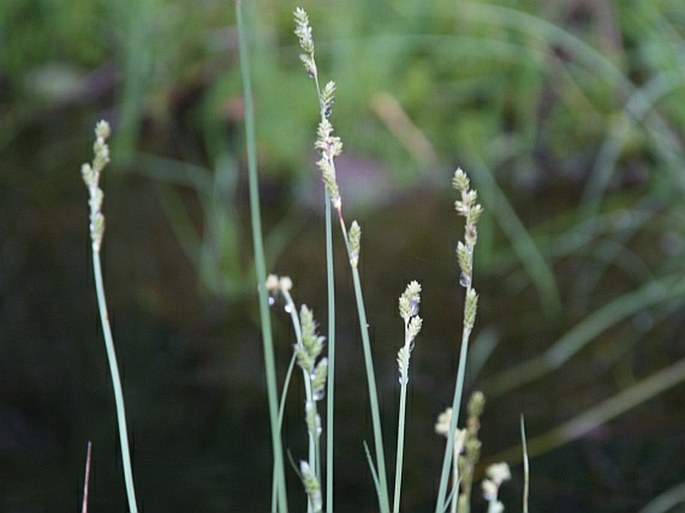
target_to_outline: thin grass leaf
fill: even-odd
[[[380,484],[377,471],[376,470],[370,450],[366,441],[364,439],[363,444],[365,453],[374,484],[374,486],[379,501],[380,503],[380,495],[381,491],[380,488]]]
[[[529,461],[524,417],[522,413],[520,420],[520,430],[521,438],[522,452],[524,475],[524,483],[522,505],[522,513],[528,513],[529,485]]]
[[[273,456],[277,487],[277,504],[272,504],[272,510],[281,513],[288,513],[286,482],[283,463],[283,453],[278,423],[278,400],[272,331],[266,287],[266,271],[262,233],[256,147],[250,66],[247,49],[248,39],[243,18],[241,0],[236,0],[235,5],[236,22],[238,30],[239,56],[243,85],[248,171],[251,222],[256,276],[258,291],[260,316],[267,388],[267,393]]]
[[[681,359],[674,364],[657,372],[598,404],[548,432],[530,439],[527,444],[527,453],[530,458],[543,454],[576,440],[607,422],[651,399],[661,393],[685,381],[685,359]],[[488,460],[488,462],[499,461],[508,461],[514,463],[520,461],[522,457],[521,448],[515,447],[504,451]]]
[[[473,165],[478,172],[474,173],[474,177],[478,182],[478,186],[487,207],[491,212],[504,232],[521,264],[525,269],[537,289],[543,311],[552,316],[561,311],[561,302],[559,289],[553,271],[511,204],[497,184],[489,167],[482,161],[476,161]]]
[[[513,367],[493,379],[488,391],[488,397],[497,396],[535,380],[557,369],[591,342],[600,334],[612,326],[637,312],[676,298],[685,297],[685,280],[679,272],[649,283],[636,291],[621,296],[602,307],[586,317],[541,355]]]
[[[651,501],[637,513],[665,513],[673,510],[677,506],[685,504],[685,481],[667,490],[659,495]]]

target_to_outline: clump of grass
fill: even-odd
[[[124,399],[108,312],[101,266],[100,252],[105,230],[105,219],[102,209],[104,194],[99,185],[100,176],[105,167],[110,161],[109,148],[106,141],[110,134],[110,127],[106,121],[100,121],[96,126],[95,130],[96,140],[93,147],[94,157],[91,163],[84,163],[80,169],[89,194],[90,220],[90,235],[92,243],[92,254],[93,270],[101,322],[114,393],[123,469],[130,513],[137,513],[138,509],[136,501],[128,438]]]
[[[330,391],[326,419],[333,420],[332,375],[334,351],[329,348],[329,358],[322,356],[325,345],[312,311],[304,304],[298,311],[291,294],[292,281],[286,277],[266,276],[259,207],[258,182],[249,71],[241,9],[239,0],[236,7],[241,47],[241,61],[244,80],[250,197],[261,318],[274,460],[272,512],[287,513],[288,506],[283,467],[281,432],[284,407],[291,375],[295,364],[302,370],[305,395],[304,417],[307,430],[308,453],[296,469],[307,497],[307,513],[324,512],[320,442],[323,427],[317,404]],[[334,326],[331,224],[330,207],[336,212],[352,275],[363,351],[374,437],[374,453],[365,447],[381,513],[390,513],[383,435],[369,333],[358,265],[361,251],[361,228],[357,221],[347,224],[342,214],[342,199],[336,178],[335,158],[342,152],[342,142],[334,133],[330,118],[335,98],[335,82],[329,82],[321,89],[319,85],[311,27],[306,13],[300,8],[295,10],[296,31],[303,53],[301,57],[308,75],[315,80],[321,113],[315,145],[321,156],[317,164],[321,171],[327,199],[327,268],[329,288],[329,322]],[[436,511],[442,513],[449,507],[460,513],[468,513],[475,466],[480,455],[479,420],[484,404],[483,394],[475,393],[469,403],[466,430],[457,430],[469,340],[475,322],[478,299],[473,283],[473,254],[477,239],[477,223],[482,211],[468,177],[460,168],[456,170],[452,186],[461,194],[454,207],[465,220],[464,240],[458,243],[456,252],[460,271],[459,283],[465,290],[460,358],[452,407],[441,417],[438,430],[447,436],[447,441]],[[137,513],[123,396],[105,298],[100,259],[105,223],[102,207],[104,194],[98,183],[101,173],[110,160],[106,140],[111,132],[106,121],[96,125],[93,162],[82,166],[82,175],[89,192],[90,226],[94,272],[99,307],[114,391],[126,488],[130,512]],[[423,324],[419,311],[422,287],[417,281],[411,281],[399,299],[399,313],[404,325],[404,341],[397,354],[400,393],[393,507],[393,513],[400,512],[405,437],[407,390],[411,354]],[[294,349],[278,408],[269,307],[281,298],[290,317],[295,335]],[[484,485],[491,512],[500,512],[502,507],[496,496],[499,486],[507,478],[502,465],[491,468]],[[333,512],[332,434],[327,438],[326,511]],[[450,465],[452,469],[452,490],[448,496],[446,492]],[[336,333],[330,328],[330,339]]]
[[[315,50],[312,32],[307,13],[298,7],[294,12],[296,34],[303,52],[300,56],[308,75],[315,81],[319,103],[321,119],[318,126],[315,147],[321,154],[317,164],[321,171],[327,197],[337,214],[341,233],[347,250],[350,267],[352,274],[363,349],[374,437],[375,461],[369,456],[369,463],[376,487],[381,513],[389,513],[389,501],[380,411],[371,351],[371,345],[358,265],[361,248],[361,227],[355,220],[347,227],[342,210],[342,200],[337,182],[335,160],[341,153],[343,145],[340,138],[333,135],[334,129],[330,119],[335,98],[336,87],[334,82],[330,81],[321,90],[315,56]],[[332,265],[327,266],[329,283],[332,283]],[[327,237],[327,254],[331,253]],[[332,408],[332,398],[328,405]]]
[[[314,80],[320,109],[320,119],[316,132],[315,148],[321,154],[317,164],[321,172],[326,198],[327,256],[327,275],[329,286],[329,322],[334,323],[331,226],[331,208],[335,211],[348,258],[353,281],[366,373],[374,440],[374,453],[364,444],[381,513],[390,513],[383,435],[369,333],[358,265],[361,251],[361,228],[357,221],[347,224],[343,215],[342,195],[337,183],[335,159],[341,154],[343,146],[341,139],[335,135],[331,119],[336,90],[335,82],[330,81],[322,88],[320,84],[313,36],[307,13],[298,7],[294,12],[295,30],[302,53],[300,57],[308,76]],[[318,333],[312,312],[303,304],[298,313],[291,295],[292,280],[271,275],[259,284],[270,294],[270,305],[282,296],[295,333],[294,354],[283,386],[280,413],[272,429],[280,434],[282,415],[293,365],[296,361],[303,373],[305,396],[305,417],[308,436],[308,459],[300,461],[297,470],[307,497],[307,513],[333,512],[332,435],[333,403],[332,399],[333,381],[332,377],[334,352],[329,346],[329,358],[321,358],[325,341]],[[460,360],[450,418],[444,426],[447,442],[436,512],[443,513],[448,507],[461,513],[468,512],[474,469],[480,453],[480,442],[477,437],[484,400],[482,393],[475,393],[470,402],[466,431],[457,431],[457,424],[464,383],[467,351],[476,316],[478,296],[473,285],[473,255],[477,239],[477,223],[482,212],[482,208],[466,174],[459,168],[453,176],[453,187],[461,194],[455,205],[456,212],[465,218],[464,240],[458,243],[456,251],[460,272],[459,282],[465,291]],[[399,312],[404,324],[404,341],[397,355],[400,390],[394,493],[392,508],[393,513],[400,512],[407,391],[411,353],[423,322],[419,314],[421,286],[417,281],[411,281],[399,300]],[[319,438],[324,428],[317,410],[317,401],[322,399],[325,381],[330,392],[327,405],[328,434],[327,439],[325,505],[322,496],[322,461],[319,448]],[[277,503],[275,492],[272,499],[272,511],[287,511],[287,504]],[[450,465],[452,470],[453,491],[447,497],[447,485]],[[493,508],[500,506],[495,494],[491,502]],[[491,478],[489,483],[501,484],[502,479]],[[274,491],[283,485],[274,480]],[[332,339],[336,333],[329,326],[329,333]],[[265,344],[272,339],[270,333],[265,339]],[[462,493],[455,497],[460,486]]]
[[[322,157],[318,164],[322,171],[325,185],[324,203],[325,219],[326,260],[328,316],[328,368],[326,421],[328,426],[326,433],[326,501],[330,512],[333,504],[334,446],[334,409],[335,387],[335,290],[333,248],[333,224],[331,206],[335,206],[344,231],[341,210],[341,201],[337,184],[334,158],[342,152],[342,144],[338,138],[332,139],[329,134],[333,127],[328,124],[330,130],[328,134],[321,134],[321,141],[317,140],[317,147]],[[311,26],[306,12],[298,7],[294,13],[296,34],[303,52],[300,57],[306,71],[315,83],[320,113],[321,124],[325,124],[332,113],[332,107],[335,100],[335,82],[330,82],[321,90],[315,58],[315,49]]]

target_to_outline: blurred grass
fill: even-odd
[[[444,237],[440,201],[447,205],[445,179],[457,163],[472,172],[486,207],[477,259],[483,282],[481,329],[490,334],[477,383],[497,389],[503,399],[494,399],[499,424],[491,442],[501,450],[516,442],[516,421],[523,408],[531,440],[663,369],[683,355],[682,261],[685,245],[683,125],[685,120],[685,15],[680,0],[638,0],[610,3],[568,1],[462,2],[404,0],[372,3],[355,0],[339,4],[304,2],[316,31],[319,65],[339,84],[335,123],[353,160],[341,173],[353,174],[346,197],[372,189],[387,197],[373,199],[362,211],[383,241],[367,263],[379,294],[405,278],[404,264],[444,278]],[[60,322],[65,332],[81,329],[78,320],[66,320],[80,299],[64,289],[84,279],[35,271],[36,265],[79,272],[84,265],[65,248],[79,252],[82,199],[74,165],[82,160],[93,121],[104,116],[115,126],[114,154],[121,156],[105,188],[113,211],[109,215],[114,245],[109,262],[113,272],[124,272],[118,304],[134,299],[126,317],[163,316],[141,331],[156,339],[151,346],[164,351],[154,323],[194,322],[183,313],[194,286],[210,298],[227,297],[232,309],[252,318],[244,299],[253,289],[253,266],[246,245],[243,146],[238,128],[243,121],[232,3],[179,0],[105,2],[7,0],[0,5],[0,199],[6,213],[2,222],[2,333],[14,350],[28,338],[49,345]],[[319,184],[312,171],[312,135],[317,112],[303,86],[291,24],[292,5],[263,0],[245,3],[254,33],[254,79],[269,266],[308,268],[316,250],[306,244],[313,217],[301,208],[308,183]],[[659,453],[685,444],[674,428],[682,421],[682,399],[668,395],[638,406],[643,437],[629,449],[620,445],[628,420],[604,427],[618,435],[601,448],[629,457],[662,436]],[[498,383],[553,351],[555,342],[575,339],[574,351],[554,373],[515,390]],[[644,456],[649,485],[636,484],[641,497],[651,497],[682,481],[683,466]],[[439,161],[418,158],[396,134],[386,105],[398,105]],[[438,356],[425,355],[423,363],[447,380],[451,371],[443,356],[452,349],[445,332],[432,335]],[[440,411],[438,384],[429,375],[417,391],[417,411]],[[34,372],[6,369],[14,390],[44,387]],[[199,356],[179,342],[181,348],[165,361],[180,372]],[[55,367],[72,369],[66,333],[51,358]],[[450,289],[436,292],[435,312],[449,319]],[[73,440],[63,452],[72,466],[80,465],[83,449]],[[22,347],[19,361],[38,366],[40,347]],[[26,403],[7,397],[5,419],[15,419]],[[532,510],[536,500],[536,458],[531,462]],[[124,286],[133,277],[150,280],[130,293]],[[142,421],[143,428],[158,425],[164,412],[155,407],[156,418]],[[216,407],[220,425],[229,427],[226,410]],[[430,238],[424,227],[440,224],[442,233]],[[212,467],[208,482],[220,483],[220,468]],[[30,323],[43,310],[46,330]],[[200,345],[216,349],[201,327]],[[239,329],[240,336],[250,340],[254,326]],[[308,286],[312,297],[320,293],[317,280]],[[83,404],[107,397],[93,392]],[[77,411],[60,424],[78,423]],[[557,496],[564,496],[564,483],[555,482]],[[75,394],[81,383],[61,386]],[[145,361],[156,356],[131,350]],[[602,501],[585,500],[586,511]],[[47,306],[42,296],[62,299]],[[43,292],[27,293],[21,283]],[[107,408],[90,414],[99,420]],[[221,455],[237,451],[222,445]],[[414,233],[403,233],[398,219]]]

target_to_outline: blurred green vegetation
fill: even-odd
[[[352,0],[345,2],[304,2],[314,27],[322,76],[339,85],[333,121],[346,146],[340,176],[346,211],[365,226],[365,273],[378,341],[377,365],[389,397],[394,389],[395,300],[409,278],[423,280],[426,331],[417,344],[414,408],[407,437],[419,441],[405,456],[419,468],[437,468],[440,440],[430,432],[434,416],[443,409],[451,389],[457,305],[452,252],[458,224],[450,212],[449,178],[456,164],[469,171],[486,207],[476,263],[482,301],[471,381],[493,398],[483,419],[486,453],[493,454],[517,442],[518,413],[525,413],[531,439],[685,357],[682,260],[685,253],[685,152],[685,11],[680,0],[446,2]],[[1,373],[8,380],[0,395],[0,456],[10,475],[0,479],[4,511],[64,511],[76,509],[87,436],[95,436],[97,486],[92,511],[122,511],[123,497],[116,464],[114,422],[87,263],[86,201],[78,170],[87,157],[95,120],[105,117],[114,127],[113,170],[105,179],[107,285],[114,305],[115,337],[124,356],[125,386],[135,430],[139,494],[150,510],[263,511],[268,503],[269,455],[252,292],[254,288],[246,212],[241,92],[232,2],[201,0],[82,1],[4,0],[0,6],[0,305]],[[253,65],[269,266],[296,279],[297,298],[322,306],[323,249],[312,144],[317,112],[313,88],[301,69],[290,17],[295,4],[262,0],[244,3],[253,32]],[[533,459],[531,509],[563,511],[634,511],[684,477],[682,383],[566,447]],[[341,472],[340,502],[349,510],[362,511],[369,481],[361,452]],[[407,470],[407,511],[426,511],[431,503],[431,472]],[[341,448],[361,446],[354,417],[341,430]],[[355,352],[342,358],[340,379],[355,379]],[[343,300],[341,329],[353,344],[353,318],[346,322]],[[357,400],[341,395],[341,410],[354,409]],[[283,326],[281,356],[287,360],[288,332]],[[512,486],[508,511],[519,507]],[[292,413],[293,446],[300,420]],[[533,357],[537,374],[526,374]]]

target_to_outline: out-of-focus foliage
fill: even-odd
[[[472,361],[500,418],[524,404],[531,438],[682,358],[682,264],[685,246],[683,126],[685,122],[685,13],[681,0],[543,1],[304,1],[313,23],[322,80],[334,79],[339,89],[332,119],[346,146],[339,165],[341,187],[352,211],[354,198],[364,196],[370,233],[386,234],[376,268],[370,242],[363,247],[376,293],[396,297],[389,283],[407,279],[403,265],[389,266],[391,257],[412,245],[412,264],[430,261],[425,272],[446,273],[434,263],[452,229],[430,239],[447,224],[435,210],[456,164],[469,171],[485,209],[476,258],[482,307]],[[78,166],[87,154],[94,120],[108,118],[114,129],[112,173],[107,177],[109,267],[115,276],[113,303],[119,305],[120,330],[141,313],[162,313],[173,328],[141,325],[116,337],[130,348],[129,377],[157,371],[154,383],[130,377],[144,407],[131,405],[142,433],[156,433],[156,426],[179,425],[175,445],[151,439],[140,442],[159,458],[165,449],[182,456],[208,448],[203,474],[149,472],[142,485],[158,506],[200,507],[181,484],[198,491],[208,481],[214,486],[268,469],[268,454],[248,471],[224,468],[231,457],[252,458],[254,450],[211,444],[235,423],[233,415],[258,423],[250,407],[260,395],[251,387],[234,411],[222,404],[223,386],[243,386],[260,372],[222,368],[221,344],[204,336],[240,339],[241,352],[250,356],[253,328],[230,328],[219,336],[186,313],[193,283],[233,302],[254,289],[245,214],[243,116],[232,1],[213,0],[5,0],[0,3],[0,199],[3,203],[0,325],[5,336],[2,376],[9,376],[0,418],[14,421],[3,448],[19,462],[16,475],[28,476],[43,453],[59,464],[44,467],[57,480],[41,488],[9,482],[17,501],[38,495],[47,504],[71,483],[59,469],[81,469],[80,441],[90,429],[108,433],[106,392],[82,392],[84,383],[64,381],[65,374],[98,384],[99,348],[82,332],[81,290],[89,288],[77,241],[87,244],[86,214]],[[313,162],[313,139],[318,116],[314,87],[301,70],[291,16],[295,3],[259,0],[244,2],[252,32],[252,61],[269,265],[291,258],[309,270],[311,246],[288,246],[317,203],[307,186],[320,187]],[[604,489],[636,482],[644,484],[637,497],[651,496],[677,482],[680,467],[667,459],[683,400],[673,397],[646,405],[649,415],[636,414],[614,426],[618,435],[602,446],[603,430],[584,446],[593,463]],[[533,460],[533,487],[566,497],[568,512],[608,503],[579,497],[581,477],[564,485],[547,477],[566,470],[558,462]],[[415,353],[417,396],[437,397],[437,377],[449,371],[443,351]],[[538,379],[516,364],[561,354],[567,358],[557,368],[537,364]],[[409,214],[404,190],[430,200],[419,213]],[[51,376],[59,397],[41,402],[45,375]],[[635,510],[638,506],[627,492],[611,511]],[[429,419],[444,406],[429,401],[415,410]],[[301,283],[303,298],[320,294],[320,282]],[[452,311],[439,309],[453,299],[445,293],[434,312],[449,320]],[[179,407],[168,394],[189,395],[192,407]],[[43,442],[34,453],[21,444],[24,435]],[[89,404],[106,404],[90,413],[98,420],[80,423]],[[170,343],[163,338],[179,324],[190,325]],[[67,351],[85,348],[85,370]],[[239,506],[217,492],[214,507]],[[497,428],[516,432],[518,409],[509,427],[504,419]],[[649,436],[625,441],[636,425]],[[448,351],[445,335],[433,335],[436,346]],[[431,312],[430,279],[426,284],[425,312]],[[432,321],[427,313],[423,336],[430,338]],[[202,418],[201,441],[190,436]],[[58,406],[73,394],[73,411]],[[604,470],[618,461],[621,477]],[[141,468],[154,468],[155,462],[139,457]],[[156,341],[143,345],[132,332]],[[211,398],[197,402],[197,389]]]

